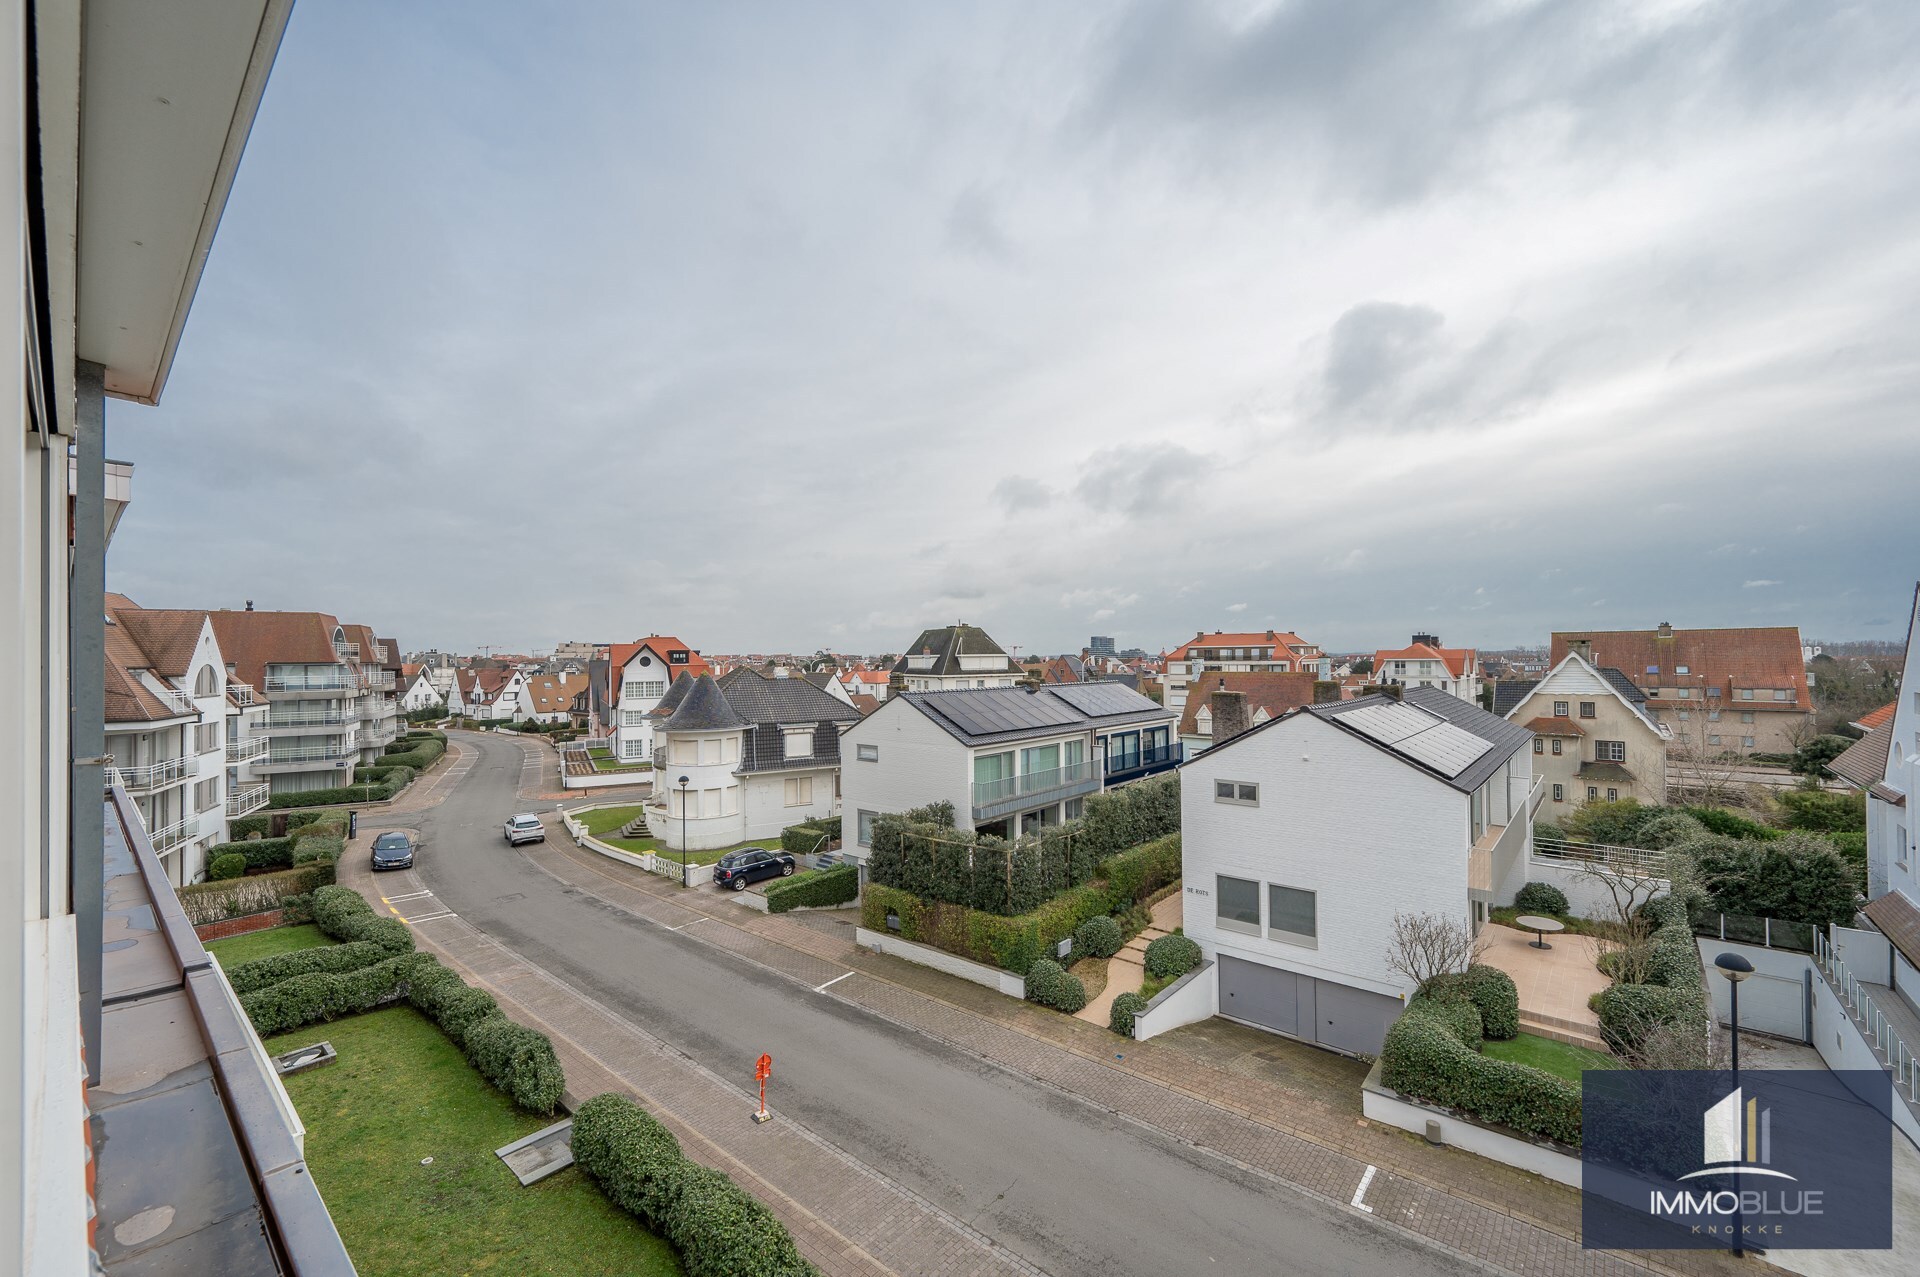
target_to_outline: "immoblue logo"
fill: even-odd
[[[1795,1176],[1771,1168],[1771,1109],[1761,1109],[1757,1097],[1746,1097],[1743,1105],[1743,1089],[1736,1088],[1703,1116],[1703,1168],[1678,1177],[1683,1180],[1723,1174],[1762,1176],[1793,1180]]]

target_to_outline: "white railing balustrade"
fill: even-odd
[[[1896,1092],[1901,1093],[1908,1102],[1920,1105],[1920,1057],[1901,1039],[1888,1019],[1859,980],[1848,969],[1846,963],[1835,954],[1830,938],[1823,933],[1817,933],[1815,939],[1815,966],[1853,1020],[1855,1026],[1892,1073]]]
[[[245,816],[266,806],[270,796],[269,787],[265,782],[233,791],[227,796],[225,810],[229,819]]]
[[[1533,858],[1584,866],[1598,866],[1634,875],[1664,877],[1667,872],[1667,857],[1663,851],[1659,851],[1602,844],[1573,842],[1561,839],[1535,837],[1532,852]]]
[[[188,755],[159,761],[143,766],[114,768],[123,787],[130,792],[143,792],[181,782],[197,774],[197,756]]]
[[[228,739],[226,746],[226,761],[231,764],[244,763],[267,753],[271,745],[266,737],[252,737],[240,739]]]

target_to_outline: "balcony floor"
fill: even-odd
[[[1479,960],[1506,972],[1515,982],[1522,1017],[1534,1016],[1551,1025],[1556,1021],[1575,1026],[1575,1031],[1599,1040],[1599,1019],[1586,1003],[1592,995],[1608,987],[1611,981],[1595,967],[1595,942],[1588,937],[1565,932],[1547,938],[1553,949],[1543,951],[1532,947],[1533,933],[1490,922],[1480,931],[1487,944]]]

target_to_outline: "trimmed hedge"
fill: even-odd
[[[230,854],[242,855],[247,869],[269,870],[293,867],[292,840],[288,838],[261,838],[244,841],[234,841],[214,845],[207,850],[211,861]]]
[[[411,951],[415,947],[411,931],[396,918],[383,918],[375,914],[364,898],[350,888],[328,885],[314,891],[311,908],[315,925],[332,939],[342,943],[366,941],[378,944],[396,953]]]
[[[1616,1054],[1629,1055],[1639,1047],[1650,1030],[1662,1024],[1676,1024],[1705,1038],[1711,1015],[1700,957],[1685,905],[1669,896],[1650,901],[1642,911],[1656,923],[1645,985],[1614,984],[1591,1000],[1599,1019],[1602,1039]]]
[[[1084,984],[1051,959],[1041,958],[1032,963],[1025,977],[1025,992],[1026,1000],[1070,1014],[1077,1012],[1086,1006],[1087,996]]]
[[[1126,944],[1126,937],[1118,923],[1110,915],[1099,915],[1081,923],[1074,933],[1073,952],[1095,958],[1111,958]]]
[[[840,840],[843,836],[843,816],[830,816],[809,821],[808,824],[812,827],[826,833],[831,840]]]
[[[318,972],[295,976],[241,996],[241,1006],[262,1038],[369,1009],[403,996],[414,968],[433,959],[427,954],[404,953],[355,970],[338,974]]]
[[[1132,1038],[1135,1017],[1150,1006],[1150,1000],[1135,991],[1117,995],[1110,1006],[1109,1023],[1110,1030],[1125,1037]]]
[[[849,902],[857,898],[859,891],[859,869],[854,864],[839,864],[826,870],[789,880],[781,880],[769,885],[765,892],[769,913],[781,913],[800,907],[828,907]]]
[[[394,958],[395,952],[383,945],[365,941],[310,948],[262,957],[237,965],[226,973],[235,993],[242,996],[298,976],[313,974],[344,974]]]
[[[256,834],[265,839],[270,833],[272,816],[265,814],[256,814],[230,820],[229,825],[229,835],[231,839],[238,841],[250,839]]]
[[[1433,1002],[1463,1001],[1472,1005],[1476,1013],[1470,1036],[1476,1044],[1483,1035],[1486,1039],[1505,1040],[1517,1036],[1519,1029],[1517,988],[1509,975],[1498,968],[1475,962],[1465,973],[1440,976],[1430,982],[1424,992]]]
[[[1146,946],[1143,962],[1148,975],[1161,979],[1170,979],[1186,974],[1202,961],[1202,953],[1197,943],[1183,935],[1170,934],[1155,939]]]
[[[679,1251],[688,1277],[817,1277],[817,1270],[801,1256],[787,1228],[761,1203],[734,1184],[726,1175],[686,1160],[671,1132],[628,1098],[610,1093],[590,1098],[574,1113],[570,1147],[577,1163],[609,1199],[661,1235]]]
[[[390,743],[379,763],[384,767],[405,767],[417,772],[428,768],[446,752],[445,735],[437,733],[423,736],[410,735],[403,740]]]
[[[1563,891],[1550,883],[1528,881],[1515,896],[1512,906],[1524,912],[1563,915],[1569,913],[1569,902]]]
[[[195,884],[175,890],[190,923],[198,925],[259,913],[282,907],[289,898],[303,896],[333,882],[334,865],[317,863],[308,866],[227,881]]]
[[[1468,1113],[1478,1118],[1576,1147],[1581,1141],[1581,1099],[1578,1085],[1527,1065],[1485,1057],[1474,1049],[1480,1035],[1479,1013],[1472,1003],[1460,999],[1435,1000],[1420,994],[1388,1030],[1381,1052],[1382,1082],[1403,1094]]]
[[[248,866],[245,856],[237,853],[228,853],[210,858],[207,869],[208,880],[217,881],[237,879],[245,874]]]
[[[782,849],[796,855],[812,853],[824,848],[829,840],[825,831],[816,825],[803,824],[788,827],[782,830],[780,840]]]

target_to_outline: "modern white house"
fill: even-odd
[[[843,689],[848,693],[850,704],[852,696],[865,694],[879,700],[885,700],[889,692],[889,682],[890,674],[886,671],[869,669],[862,666],[841,673],[840,679]]]
[[[898,692],[848,730],[843,742],[844,854],[863,863],[870,847],[872,822],[877,816],[943,801],[953,803],[956,826],[1011,836],[1080,817],[1085,797],[1113,785],[1171,769],[1180,757],[1172,735],[1174,715],[1140,693],[1114,682],[960,690],[930,693]]]
[[[613,644],[609,654],[605,699],[611,708],[611,723],[604,724],[615,758],[632,763],[654,756],[656,711],[674,681],[710,673],[710,666],[698,652],[673,636],[654,635],[628,643]]]
[[[840,812],[841,732],[860,717],[858,711],[802,678],[771,678],[749,669],[737,669],[717,680],[708,674],[674,680],[654,712],[654,791],[645,808],[650,833],[668,850],[708,850],[759,839],[777,839],[784,828]]]
[[[1483,687],[1478,651],[1474,649],[1450,649],[1442,646],[1438,637],[1429,633],[1415,633],[1406,648],[1375,651],[1372,677],[1376,683],[1406,687],[1431,687],[1477,704]]]
[[[982,628],[958,622],[954,625],[923,631],[891,668],[889,681],[893,691],[932,692],[947,690],[1014,687],[1024,676],[1023,670]]]
[[[1666,802],[1668,747],[1672,732],[1652,716],[1645,693],[1618,669],[1596,667],[1578,652],[1570,652],[1540,680],[1496,683],[1493,712],[1534,732],[1534,770],[1543,782],[1544,801],[1555,819],[1583,802],[1633,799],[1653,805]]]
[[[1294,633],[1269,630],[1258,632],[1196,632],[1194,638],[1167,653],[1160,677],[1163,704],[1178,716],[1186,707],[1190,687],[1208,673],[1289,673],[1308,672],[1320,679],[1331,678],[1331,660],[1317,644],[1307,642]]]
[[[1199,977],[1212,983],[1204,1002],[1226,1017],[1344,1052],[1373,1054],[1414,989],[1387,961],[1396,914],[1434,914],[1479,929],[1494,902],[1509,900],[1524,882],[1536,793],[1529,731],[1434,688],[1415,687],[1400,702],[1381,694],[1302,708],[1216,744],[1182,766],[1184,929],[1212,963]]]

